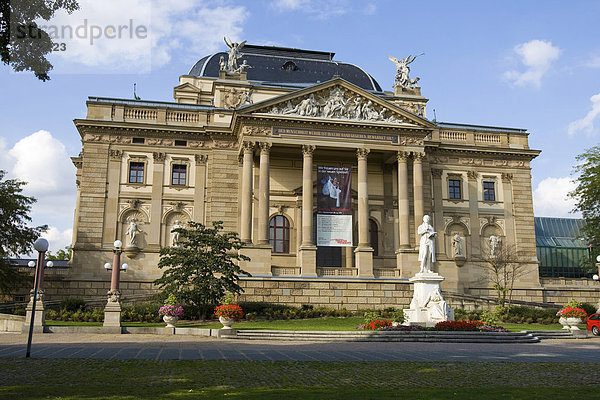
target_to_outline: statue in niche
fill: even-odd
[[[132,247],[136,247],[136,242],[135,244],[137,233],[138,232],[142,232],[137,223],[137,219],[133,217],[129,217],[131,218],[128,218],[129,223],[127,231],[127,235],[129,236],[129,243],[128,245]]]
[[[452,239],[452,242],[454,257],[460,257],[464,256],[463,251],[463,246],[462,239],[458,233],[455,233]]]
[[[176,229],[184,228],[183,224],[182,226],[179,220],[176,220],[175,223],[172,228],[170,233],[171,237],[171,246],[174,247],[178,247],[179,236],[179,232],[176,231]]]
[[[489,237],[489,239],[490,257],[494,259],[497,255],[498,250],[500,243],[500,239],[497,235],[493,235]]]
[[[397,71],[395,76],[394,87],[409,88],[414,85],[420,80],[418,78],[411,80],[409,77],[410,69],[409,65],[419,56],[423,55],[425,53],[421,53],[421,54],[413,56],[410,55],[405,58],[399,60],[396,58],[391,56],[387,57],[396,65]]]
[[[239,66],[238,65],[238,61],[243,55],[240,50],[245,46],[246,41],[242,41],[241,43],[232,42],[226,37],[224,37],[224,41],[229,48],[228,55],[226,70],[229,73],[234,73],[238,70]]]
[[[419,255],[418,259],[420,262],[420,273],[431,273],[431,265],[436,262],[435,255],[435,241],[437,234],[431,224],[431,219],[429,215],[425,215],[423,218],[423,222],[418,228],[418,233],[420,237]]]

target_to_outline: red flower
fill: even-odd
[[[214,313],[217,317],[221,317],[230,319],[234,319],[238,320],[242,318],[244,315],[242,308],[236,304],[232,304],[230,305],[220,305],[216,307]]]

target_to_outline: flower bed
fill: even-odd
[[[509,330],[500,326],[489,326],[480,321],[447,321],[439,322],[433,327],[428,328],[418,325],[401,325],[393,326],[389,320],[375,320],[368,323],[362,324],[357,327],[357,329],[362,329],[388,331],[469,331],[492,332],[509,332]]]

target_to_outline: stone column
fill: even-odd
[[[118,217],[118,204],[121,166],[122,154],[122,150],[110,149],[107,176],[107,194],[104,218],[105,229],[103,235],[103,243],[104,247],[111,247],[115,239],[117,239],[117,228],[119,224]]]
[[[423,217],[424,213],[423,190],[423,182],[422,161],[425,156],[425,153],[417,152],[413,154],[413,178],[414,200],[414,212],[415,230],[422,222]]]
[[[153,158],[154,162],[152,183],[150,228],[146,229],[149,239],[148,244],[154,246],[161,246],[160,239],[162,215],[164,176],[164,166],[166,154],[161,152],[153,152]]]
[[[503,189],[504,217],[505,221],[505,236],[509,243],[515,243],[515,231],[514,222],[515,222],[513,210],[513,191],[512,187],[513,173],[502,173],[501,177]]]
[[[471,238],[471,255],[478,256],[481,252],[481,246],[480,231],[479,218],[478,181],[478,173],[475,171],[468,171],[467,174],[468,177],[467,194],[469,201],[470,222]]]
[[[253,164],[253,143],[246,140],[243,144],[243,156],[242,179],[241,213],[240,232],[241,240],[245,243],[252,244],[252,196]]]
[[[258,232],[257,243],[260,245],[269,245],[269,208],[270,200],[269,196],[270,190],[270,171],[269,155],[271,144],[266,142],[259,143],[260,151],[259,189],[258,200]]]
[[[205,201],[206,179],[206,165],[208,156],[204,154],[197,154],[195,157],[195,167],[194,200],[194,221],[200,223],[205,224]]]
[[[409,152],[399,151],[397,155],[398,163],[398,202],[399,224],[399,248],[410,248],[410,226],[409,209],[408,186],[408,169],[407,164],[409,156]]]
[[[316,247],[313,240],[313,161],[313,153],[316,147],[312,145],[302,145],[303,157],[303,166],[302,209],[302,244],[300,247],[300,254],[301,276],[316,276]]]
[[[373,250],[370,246],[369,241],[369,215],[368,192],[368,183],[367,158],[369,153],[369,149],[357,149],[358,165],[358,245],[355,251],[356,266],[358,270],[358,275],[364,277],[373,277]]]

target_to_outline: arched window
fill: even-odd
[[[370,246],[374,249],[373,256],[378,256],[378,228],[377,224],[373,219],[369,219],[369,230]]]
[[[270,219],[270,242],[272,249],[272,253],[289,253],[290,231],[289,227],[290,227],[288,219],[282,215],[277,215]]]

